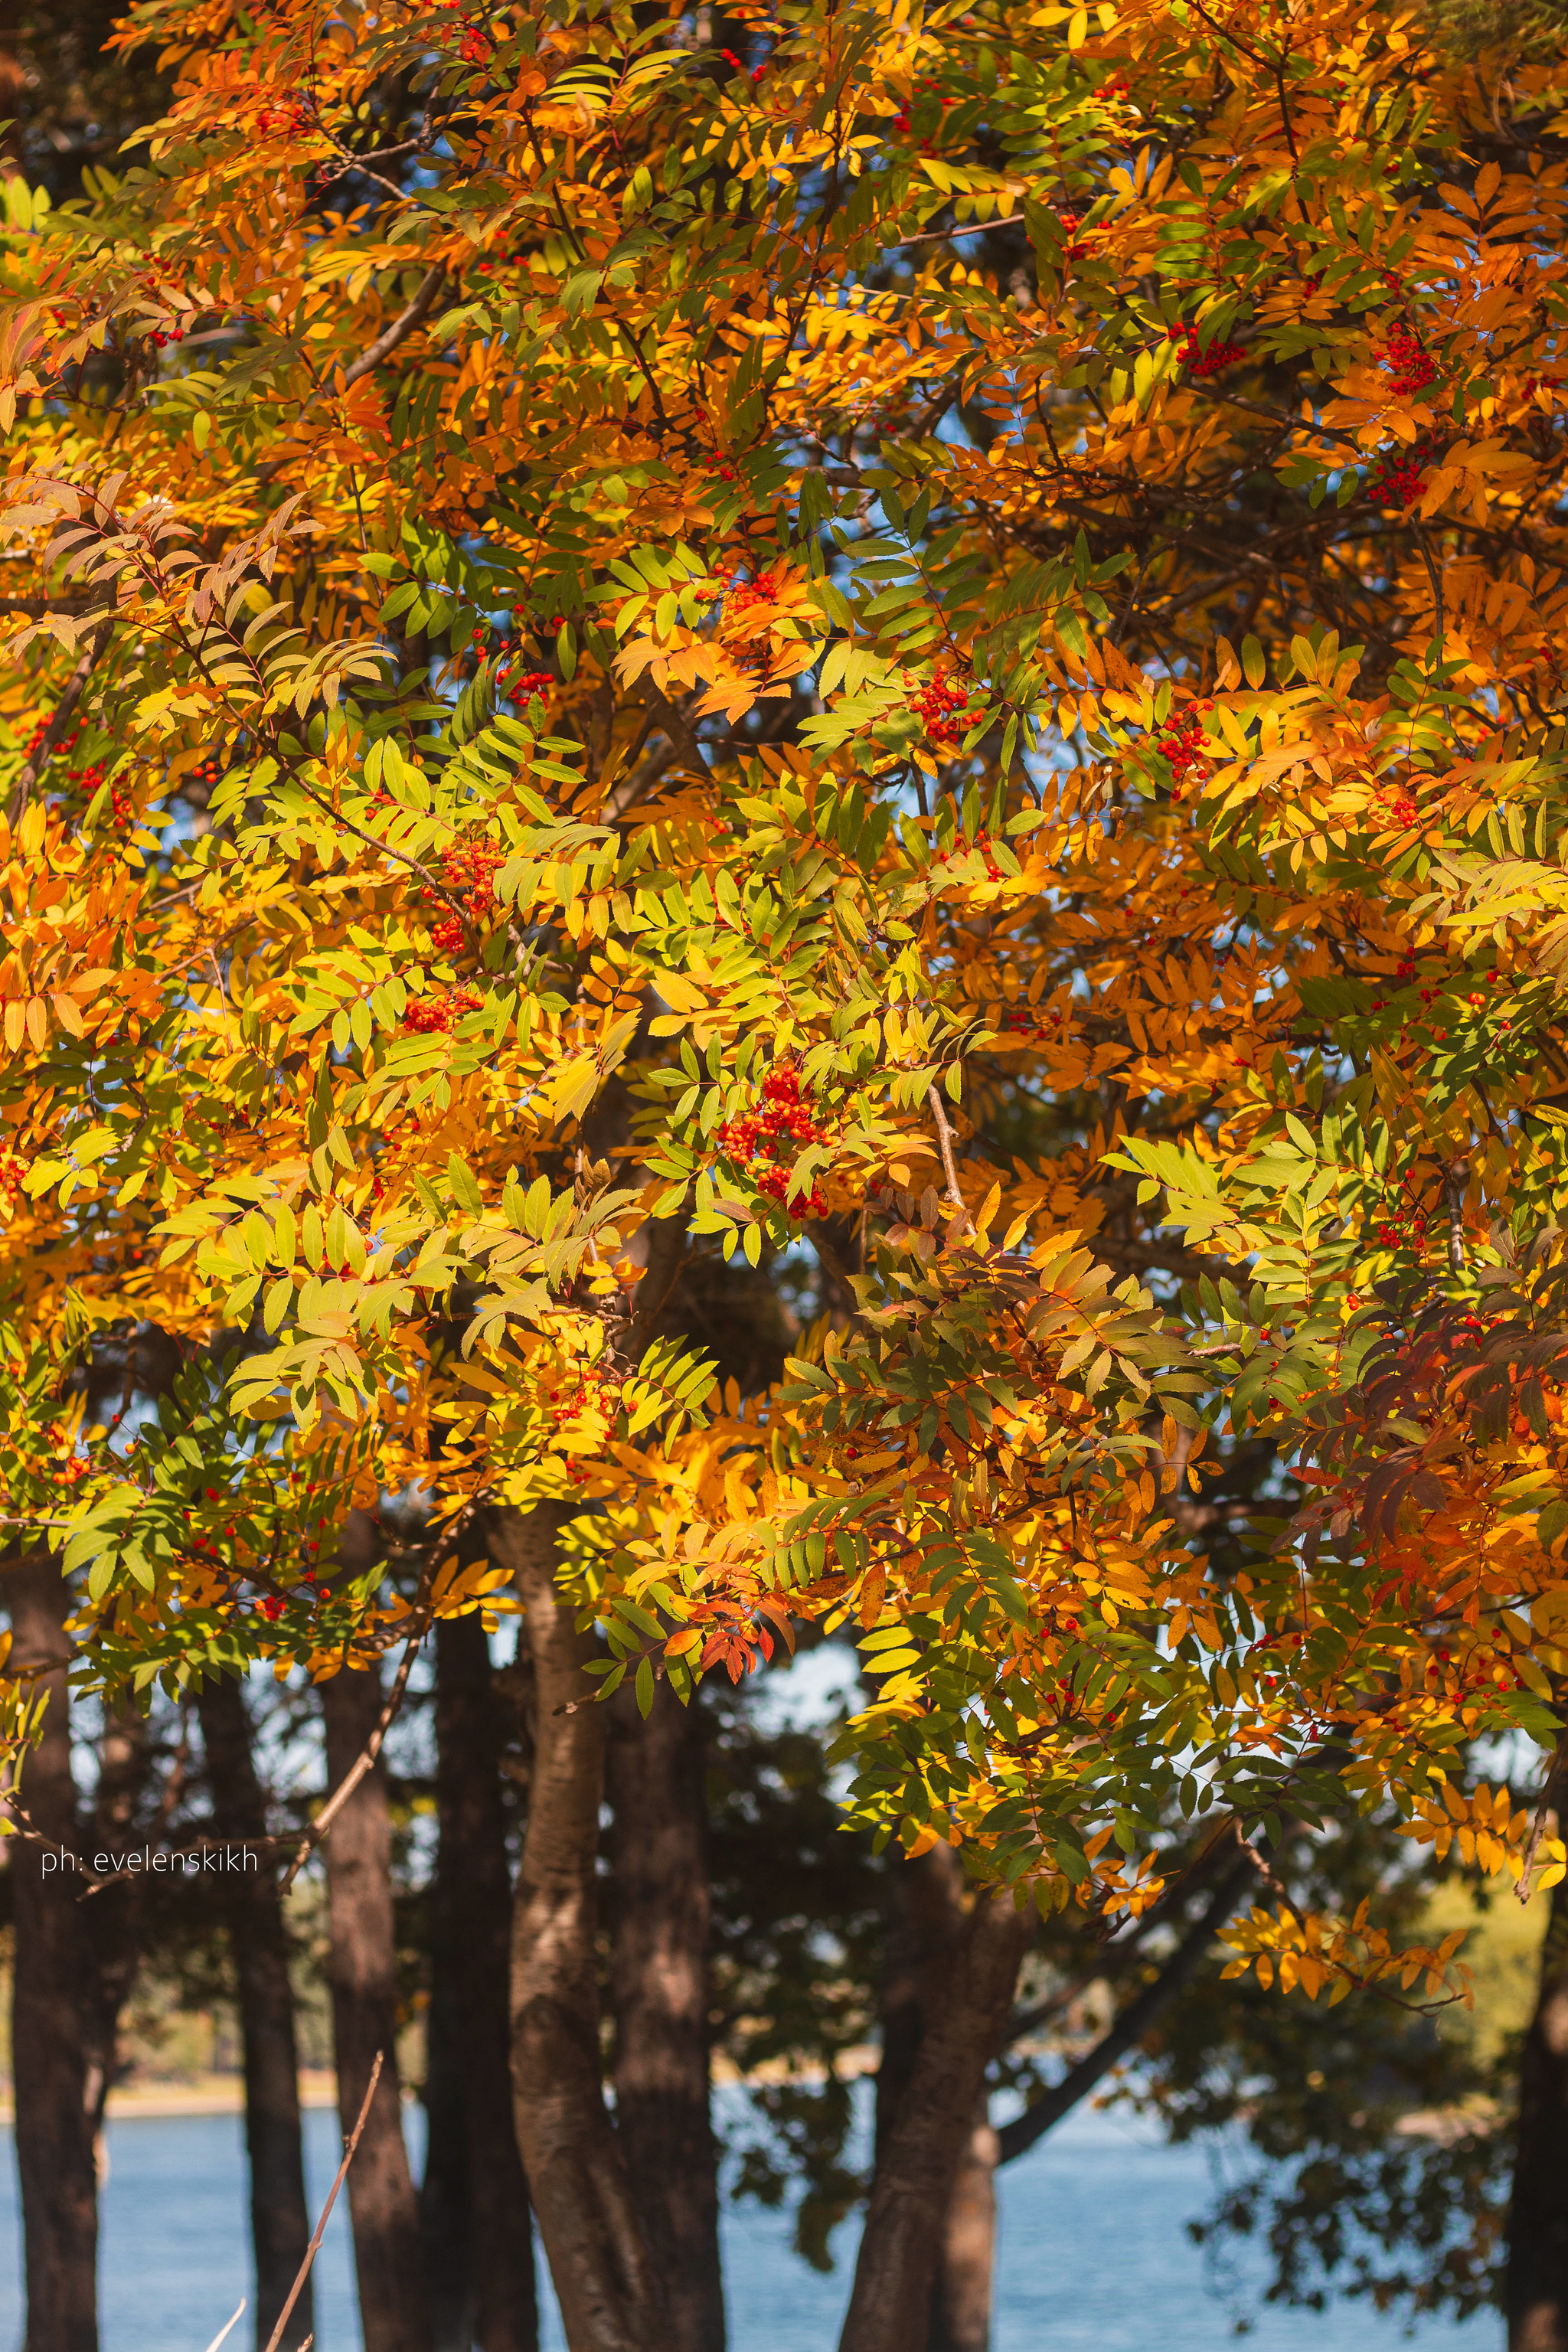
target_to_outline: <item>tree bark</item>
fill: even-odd
[[[986,2068],[1005,2040],[1017,1975],[1031,1932],[1031,1914],[1017,1912],[1005,1892],[978,1895],[959,1932],[939,2003],[926,2006],[925,2029],[876,2168],[839,2352],[907,2352],[928,2338],[932,2289],[953,2186],[983,2092]]]
[[[447,2151],[434,2197],[429,2165],[422,2195],[428,2248],[436,2227],[435,2204],[463,2199],[458,2241],[467,2247],[463,2269],[441,2265],[447,2302],[457,2307],[456,2281],[462,2279],[463,2347],[477,2338],[481,2352],[537,2352],[538,2317],[531,2208],[513,2118],[509,2061],[509,1958],[511,1892],[500,1767],[507,1734],[506,1715],[493,1685],[488,1641],[478,1615],[439,1620],[436,1628],[438,1850],[433,1932],[431,2148],[440,2136]]]
[[[558,1507],[500,1515],[491,1530],[492,1554],[517,1580],[532,1665],[537,1708],[529,1815],[513,1915],[510,1998],[512,2076],[517,2133],[572,2352],[679,2352],[604,2097],[599,2042],[595,1883],[605,1715],[585,1667],[595,1650],[593,1631],[577,1631],[573,1609],[559,1599],[553,1579],[557,1533],[564,1514]]]
[[[1562,1881],[1552,1890],[1550,1916],[1542,1948],[1537,2004],[1521,2053],[1519,2132],[1510,2221],[1505,2294],[1509,2352],[1568,2352],[1568,1881]]]
[[[988,2098],[983,2088],[973,2122],[962,2153],[943,2221],[942,2240],[932,2298],[928,2340],[929,2352],[989,2352],[996,2221],[995,2174],[999,2153],[999,2136],[990,2121]]]
[[[288,1935],[275,1873],[265,1852],[257,1852],[258,1868],[222,1881],[229,1942],[235,1966],[243,2054],[246,2138],[249,2173],[251,2233],[256,2276],[255,2334],[258,2347],[266,2347],[307,2250],[310,2230],[305,2187],[293,1996],[289,1979]],[[202,1685],[197,1702],[216,1833],[237,1842],[264,1840],[268,1832],[266,1800],[255,1769],[250,1727],[239,1682],[221,1675]],[[314,2327],[312,2285],[308,2277],[281,2340],[284,2352],[297,2352]]]
[[[95,2085],[89,2079],[87,2026],[91,1999],[91,1958],[79,1865],[73,1865],[79,1833],[77,1797],[71,1771],[69,1705],[66,1673],[61,1667],[40,1676],[37,1686],[47,1693],[41,1739],[24,1762],[19,1794],[37,1830],[62,1853],[20,1838],[12,1843],[16,1928],[13,2042],[16,2148],[24,2222],[26,2305],[25,2352],[97,2352],[96,2263],[97,2215],[94,2136]],[[36,1554],[6,1578],[14,1639],[12,1669],[66,1654],[64,1580],[52,1559]]]
[[[616,2021],[616,2124],[647,2244],[660,2263],[674,2339],[683,2352],[724,2352],[725,2323],[719,2242],[717,2164],[710,2111],[709,1968],[710,1888],[705,1848],[704,1719],[698,1706],[682,1706],[667,1682],[659,1682],[646,1720],[625,1687],[613,1712],[608,1754],[613,1821],[611,1855],[615,1913],[611,1992]]]
[[[329,1981],[331,1994],[340,2113],[345,2137],[353,2126],[379,2050],[384,2069],[347,2184],[365,2352],[432,2352],[422,2272],[418,2208],[402,2127],[391,1865],[391,1827],[384,1764],[379,1759],[336,1817],[324,1845],[330,1921]],[[376,1726],[384,1701],[379,1674],[344,1670],[321,1685],[329,1789],[337,1787],[356,1761]]]

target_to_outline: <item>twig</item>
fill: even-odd
[[[415,1658],[426,1630],[422,1624],[410,1638],[384,1709],[360,1756],[322,1810],[306,1830],[279,1888],[279,1895],[287,1895],[312,1850],[324,1840],[337,1813],[374,1765],[387,1731],[401,1705]]]
[[[1463,1222],[1464,1202],[1470,1171],[1468,1154],[1461,1153],[1443,1167],[1443,1187],[1448,1223],[1448,1250],[1450,1271],[1457,1277],[1466,1271],[1466,1252]]]
[[[207,2352],[217,2352],[247,2308],[247,2299],[243,2299],[234,2314],[207,2348]]]
[[[14,827],[23,814],[37,782],[48,764],[69,723],[94,667],[107,646],[112,628],[112,621],[104,621],[82,652],[37,749],[26,761],[16,780],[7,811],[8,822]]]
[[[353,363],[344,371],[343,388],[349,389],[389,356],[423,320],[432,308],[447,269],[444,261],[432,266],[407,306],[383,333],[373,341]]]
[[[935,1120],[948,1199],[958,1213],[953,1223],[966,1232],[974,1232],[974,1227],[964,1202],[957,1176],[952,1131],[936,1085],[928,1087],[928,1098]]]
[[[364,2128],[384,2063],[384,2052],[376,2053],[363,2100],[353,2133],[345,2145],[343,2156],[292,2287],[264,2351],[278,2352],[287,2324],[308,2277],[322,2239],[327,2221]]]

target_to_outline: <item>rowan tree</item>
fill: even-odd
[[[1296,1821],[1378,1807],[1525,1880],[1563,1865],[1542,1813],[1462,1774],[1476,1739],[1555,1739],[1563,1578],[1560,720],[1563,180],[1555,54],[1456,58],[1407,14],[1156,0],[1089,9],[735,7],[722,25],[618,5],[342,9],[144,0],[119,37],[173,79],[147,158],[57,209],[13,180],[5,335],[12,740],[5,995],[8,1515],[60,1551],[85,1683],[176,1689],[265,1657],[322,1676],[418,1646],[437,1620],[520,1606],[537,1674],[541,1733],[512,1949],[518,2126],[574,2341],[612,2341],[567,2278],[588,2236],[623,2283],[622,2333],[667,2341],[602,2106],[568,2168],[541,2120],[595,2030],[593,1857],[606,1696],[751,1670],[803,1619],[857,1626],[879,1696],[847,1731],[854,1819],[913,1855],[946,1847],[980,1885],[872,2201],[845,2343],[907,2343],[935,2241],[900,2152],[976,2097],[1035,1913],[1138,1917],[1161,1899],[1172,1810],[1245,1850],[1258,1889],[1234,1964],[1335,2000],[1360,1986],[1458,1991],[1453,1947],[1394,1948],[1375,1918],[1307,1910],[1268,1858]],[[661,1318],[704,1253],[754,1269],[816,1264],[825,1307],[779,1384],[747,1392]],[[155,1325],[189,1356],[153,1426],[89,1418],[68,1379],[100,1336]],[[419,1485],[437,1531],[413,1592],[390,1596],[373,1549],[338,1560],[345,1514]],[[1272,1460],[1283,1507],[1245,1565],[1205,1549],[1205,1486]]]

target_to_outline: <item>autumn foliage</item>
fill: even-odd
[[[51,1533],[79,1586],[73,1633],[89,1680],[145,1688],[265,1658],[321,1675],[509,1595],[464,1534],[485,1505],[557,1507],[563,1586],[603,1634],[603,1685],[752,1669],[803,1622],[855,1626],[876,1696],[852,1727],[853,1811],[915,1853],[940,1840],[1040,1907],[1152,1904],[1171,1806],[1230,1835],[1378,1805],[1523,1875],[1562,1867],[1526,1803],[1458,1787],[1475,1739],[1555,1737],[1568,1607],[1564,776],[1564,178],[1551,68],[1521,67],[1502,137],[1486,70],[1433,50],[1413,15],[1162,0],[1080,7],[737,6],[730,49],[621,0],[503,9],[141,0],[123,27],[178,77],[152,159],[56,214],[12,183],[0,379],[7,422],[3,1259],[5,1514]],[[682,1251],[771,1265],[804,1247],[842,1270],[844,1309],[806,1330],[781,1390],[745,1396],[658,1314]],[[1391,1951],[1375,1921],[1299,1915],[1258,1849],[1258,1904],[1236,1959],[1334,1997],[1374,1979],[1454,1987],[1453,1950]],[[101,1335],[156,1323],[188,1351],[157,1419],[88,1423],[71,1374]],[[331,1564],[345,1509],[419,1485],[446,1538],[413,1593]],[[1233,1465],[1272,1458],[1245,1565],[1210,1562]]]

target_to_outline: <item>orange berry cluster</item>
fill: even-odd
[[[908,707],[921,720],[933,744],[955,743],[962,731],[983,717],[983,709],[967,708],[970,689],[939,670],[931,679],[910,698]]]
[[[1205,701],[1188,708],[1179,715],[1168,719],[1155,738],[1156,748],[1172,768],[1173,779],[1172,800],[1180,802],[1189,781],[1201,772],[1201,764],[1205,756],[1204,746],[1205,727],[1199,713],[1213,708],[1212,701]]]
[[[9,1198],[14,1197],[22,1186],[25,1174],[24,1163],[11,1152],[0,1152],[0,1191]]]
[[[1197,326],[1178,324],[1168,329],[1168,339],[1179,345],[1178,360],[1194,377],[1206,378],[1246,358],[1246,348],[1228,341],[1214,342],[1200,350]]]
[[[443,996],[416,1000],[409,1003],[403,1016],[401,1027],[414,1034],[449,1033],[463,1013],[479,1008],[482,1001],[471,989],[448,990]]]
[[[1405,325],[1396,325],[1390,332],[1387,343],[1380,356],[1384,372],[1390,378],[1390,389],[1394,398],[1405,398],[1429,388],[1436,376],[1436,363],[1413,331]]]

